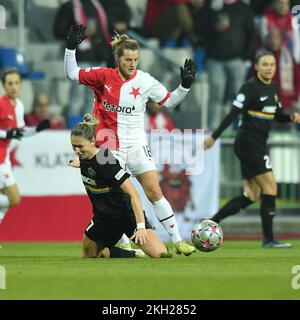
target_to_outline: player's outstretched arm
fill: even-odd
[[[50,128],[51,126],[50,121],[47,119],[45,119],[38,123],[39,124],[35,127],[24,127],[23,129],[23,133],[24,137],[29,137],[34,135],[42,131]]]
[[[174,108],[180,103],[181,103],[189,91],[192,84],[195,78],[196,74],[196,66],[193,60],[189,59],[186,59],[183,67],[180,68],[181,72],[181,85],[172,92],[171,91],[170,97],[162,104],[166,107],[169,108]]]
[[[76,47],[83,41],[88,37],[85,34],[86,26],[80,25],[72,25],[69,29],[67,37],[67,43],[64,58],[64,70],[66,75],[70,80],[79,81],[79,73],[80,69],[77,64],[75,52]]]
[[[186,59],[183,67],[180,68],[181,72],[181,83],[182,87],[189,90],[195,78],[197,69],[195,64],[193,60],[189,59]]]
[[[211,149],[209,148],[213,147],[214,143],[215,143],[215,139],[211,136],[207,137],[204,141],[204,150]]]
[[[24,129],[18,128],[12,128],[14,129],[4,130],[0,130],[0,139],[14,139],[21,140],[24,134]]]
[[[88,37],[85,34],[86,28],[87,27],[81,24],[79,25],[73,25],[69,28],[67,36],[67,43],[66,45],[67,49],[71,50],[75,50],[80,43],[85,39]]]

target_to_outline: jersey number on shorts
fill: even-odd
[[[264,156],[265,164],[266,169],[271,169],[272,167],[271,162],[270,164],[270,159],[268,155],[266,155]]]
[[[152,158],[152,155],[150,150],[148,146],[146,145],[147,146],[143,146],[144,151],[147,157]]]

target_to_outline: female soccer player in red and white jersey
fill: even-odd
[[[109,148],[124,168],[128,168],[141,184],[147,197],[152,203],[156,215],[167,231],[175,245],[177,253],[189,256],[195,249],[182,240],[172,208],[161,192],[157,171],[146,141],[144,126],[144,115],[146,103],[149,99],[167,107],[173,108],[181,102],[187,94],[194,80],[196,72],[195,63],[191,60],[186,60],[181,72],[182,84],[171,93],[159,82],[149,74],[137,69],[139,61],[140,51],[139,43],[125,35],[117,35],[111,43],[114,56],[117,64],[117,68],[92,68],[82,69],[77,66],[76,57],[76,46],[85,39],[85,26],[77,25],[70,28],[67,38],[67,47],[64,60],[66,76],[72,80],[91,88],[94,93],[94,114],[99,120],[99,125],[97,129],[97,140],[98,144]]]
[[[8,208],[19,204],[20,200],[20,195],[12,169],[9,157],[9,150],[11,139],[16,139],[20,140],[23,136],[30,136],[42,130],[49,128],[50,124],[48,120],[41,121],[36,127],[25,127],[24,118],[24,107],[22,102],[17,98],[21,89],[21,76],[17,69],[6,69],[2,75],[2,83],[5,93],[4,95],[0,97],[0,224],[3,219]]]

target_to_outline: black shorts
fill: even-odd
[[[250,180],[256,176],[267,172],[272,171],[268,149],[266,144],[260,142],[253,138],[237,136],[234,145],[234,151],[237,157],[239,158],[241,167],[241,171],[243,179]]]
[[[101,221],[93,218],[90,223],[87,227],[85,231],[85,235],[91,240],[102,246],[106,246],[110,247],[115,245],[120,239],[124,233],[130,238],[133,235],[136,228],[136,222],[135,217],[133,211],[132,213],[120,216],[119,218],[115,218],[107,220],[103,220]],[[151,227],[144,212],[145,223],[146,229],[151,229]]]

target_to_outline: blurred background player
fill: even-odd
[[[115,247],[123,233],[127,234],[145,253],[151,257],[159,257],[167,255],[168,251],[166,247],[157,235],[151,228],[143,211],[139,194],[129,179],[130,175],[126,172],[114,158],[110,151],[101,147],[97,148],[95,134],[98,123],[97,119],[88,114],[84,118],[84,122],[78,124],[71,132],[71,141],[73,149],[80,159],[80,166],[83,183],[92,204],[94,216],[90,223],[86,229],[83,239],[83,258],[128,258],[136,256],[136,252],[132,250],[126,250]]]
[[[173,108],[181,102],[188,93],[196,75],[196,69],[193,61],[187,59],[181,71],[181,78],[182,82],[176,90],[170,92],[159,82],[147,73],[137,69],[139,63],[140,47],[138,42],[125,35],[117,35],[112,42],[112,49],[118,68],[92,68],[82,69],[77,66],[76,57],[76,48],[86,37],[85,33],[86,27],[81,24],[70,28],[67,38],[67,47],[64,60],[66,76],[72,80],[87,86],[93,89],[95,98],[94,113],[99,120],[99,125],[97,129],[97,144],[103,144],[111,150],[124,168],[128,168],[141,184],[147,197],[153,205],[156,216],[165,228],[175,245],[177,253],[189,255],[195,251],[194,247],[189,245],[182,240],[172,208],[161,192],[158,176],[155,164],[146,141],[144,126],[144,115],[146,103],[149,99],[167,107]]]
[[[37,127],[25,127],[24,118],[24,107],[22,102],[17,98],[21,89],[21,75],[16,69],[8,69],[3,72],[2,77],[2,83],[5,93],[0,99],[0,193],[0,224],[3,219],[7,209],[20,203],[20,195],[12,169],[9,157],[9,152],[11,139],[16,139],[20,140],[23,136],[30,136],[34,134],[50,127],[49,120],[44,120],[38,123]]]
[[[266,248],[288,248],[292,245],[287,243],[282,243],[274,239],[273,234],[273,220],[276,210],[276,206],[277,186],[270,161],[269,154],[267,147],[267,139],[272,126],[273,119],[280,122],[289,122],[300,123],[300,114],[294,113],[291,115],[287,115],[282,112],[281,106],[278,96],[278,91],[276,85],[272,81],[275,73],[276,65],[274,54],[270,52],[263,52],[257,57],[255,65],[256,76],[243,84],[234,101],[231,112],[227,115],[213,134],[204,141],[205,149],[211,148],[215,141],[240,113],[242,117],[241,125],[235,140],[234,147],[234,151],[240,161],[243,180],[243,195],[233,198],[218,211],[211,219],[218,223],[229,216],[238,213],[240,209],[244,209],[261,198],[261,206],[260,211],[261,215],[264,240],[262,246]]]

